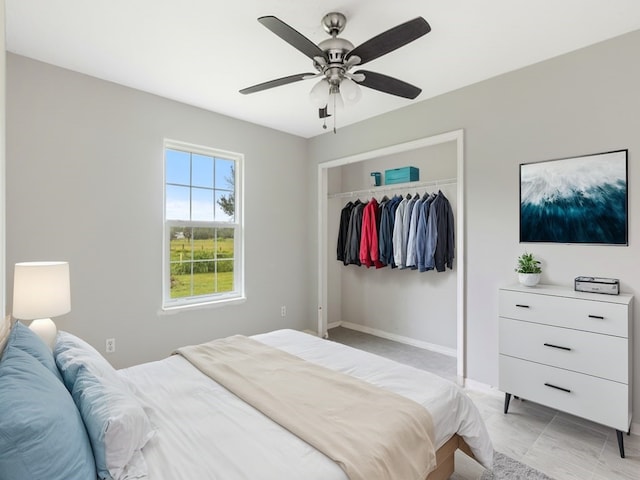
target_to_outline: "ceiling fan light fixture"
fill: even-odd
[[[361,89],[358,84],[349,78],[344,77],[340,85],[340,92],[341,92],[345,102],[348,105],[357,103],[361,99],[362,95]]]
[[[325,107],[328,103],[330,92],[330,86],[328,81],[325,77],[318,82],[314,85],[309,94],[309,97],[312,103],[319,108]]]
[[[420,88],[384,74],[363,70],[352,73],[349,71],[356,65],[363,65],[410,43],[431,31],[431,27],[424,18],[418,17],[384,31],[355,47],[347,40],[338,36],[345,27],[346,19],[344,14],[337,12],[330,12],[323,18],[322,23],[330,38],[316,44],[277,17],[270,15],[259,17],[258,21],[269,30],[313,61],[313,66],[317,73],[301,73],[280,78],[265,82],[240,90],[241,94],[248,94],[320,76],[325,77],[314,85],[309,94],[311,102],[318,108],[320,119],[325,121],[322,127],[326,128],[326,117],[333,116],[334,134],[336,130],[336,111],[344,106],[345,102],[351,104],[358,102],[362,95],[361,86],[407,99],[415,99],[421,92]]]

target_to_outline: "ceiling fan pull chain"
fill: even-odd
[[[336,96],[338,95],[333,95],[333,125],[333,133],[335,134],[337,133],[336,128],[336,119],[337,115],[336,102]]]

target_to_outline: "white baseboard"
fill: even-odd
[[[335,328],[341,326],[342,322],[338,321],[339,322],[333,322],[328,324],[327,328],[330,329]]]
[[[395,334],[349,322],[336,322],[328,327],[333,328],[339,326],[369,334],[401,343],[428,350],[443,354],[449,356],[456,357],[457,353],[455,349],[433,344],[426,342]]]

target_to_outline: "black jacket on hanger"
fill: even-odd
[[[435,267],[438,272],[444,272],[446,268],[453,269],[453,260],[455,256],[455,246],[454,219],[452,209],[450,203],[441,191],[438,192],[439,201],[434,203],[437,222],[437,237],[436,248],[434,256]]]
[[[351,212],[355,206],[354,202],[349,201],[343,208],[341,212],[337,245],[337,260],[343,262],[346,266],[345,255],[345,250],[347,243],[347,236],[349,223]],[[359,200],[355,201],[359,203]]]

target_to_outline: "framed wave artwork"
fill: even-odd
[[[538,242],[621,245],[628,245],[628,178],[627,173],[628,153],[627,149],[562,159],[558,159],[520,165],[520,242]]]

